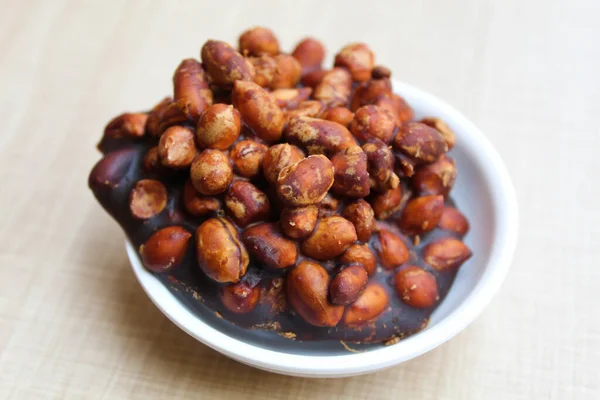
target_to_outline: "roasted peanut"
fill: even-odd
[[[370,192],[370,188],[369,175],[367,171],[367,156],[359,146],[355,145],[349,147],[345,150],[334,155],[331,160],[335,170],[334,179],[334,183],[331,189],[335,194],[352,198],[361,198],[367,196]]]
[[[465,216],[457,209],[452,207],[444,207],[442,215],[438,224],[438,227],[443,230],[450,231],[462,236],[466,235],[469,229],[469,223]]]
[[[350,128],[352,133],[358,140],[363,142],[373,138],[381,139],[386,145],[391,143],[396,126],[395,120],[388,110],[379,107],[374,105],[367,105],[357,109]]]
[[[441,135],[445,141],[447,145],[449,150],[453,148],[455,144],[456,140],[455,134],[445,122],[438,118],[434,117],[424,117],[420,122],[429,126],[436,129]]]
[[[203,196],[199,194],[192,184],[191,180],[187,180],[184,186],[183,195],[183,203],[187,212],[195,216],[202,216],[212,212],[215,212],[221,208],[221,202],[216,198]]]
[[[221,287],[219,293],[222,303],[229,311],[240,314],[247,313],[253,310],[258,302],[260,295],[260,288],[257,286],[250,286],[248,282],[241,281],[236,283]]]
[[[347,148],[356,143],[356,142],[347,128],[335,122],[314,118],[301,116],[290,119],[284,133],[285,138],[292,143],[297,144],[307,149],[310,154],[323,154],[332,155]]]
[[[362,265],[369,276],[374,275],[376,268],[376,261],[375,256],[366,244],[354,244],[350,246],[340,258],[340,261],[345,264],[358,264]]]
[[[318,204],[319,208],[319,212],[318,217],[321,218],[328,216],[335,215],[339,214],[339,210],[341,202],[330,193],[327,193],[323,199]]]
[[[301,67],[297,60],[289,55],[281,54],[274,57],[264,55],[260,57],[254,57],[249,59],[255,70],[254,82],[264,88],[277,89],[294,88],[300,79],[301,75]]]
[[[396,172],[398,176],[410,178],[414,176],[415,172],[415,168],[417,164],[416,160],[413,159],[401,153],[395,153],[394,157],[396,161]]]
[[[360,199],[349,203],[343,208],[342,216],[353,223],[357,234],[358,240],[365,242],[368,241],[375,227],[374,211],[369,203],[362,199]]]
[[[388,68],[384,66],[379,65],[374,67],[373,68],[371,72],[371,78],[376,80],[379,79],[386,79],[391,77],[391,70]]]
[[[320,118],[331,121],[336,122],[348,128],[354,117],[354,114],[348,109],[344,107],[334,107],[326,110],[321,114]]]
[[[244,227],[254,222],[264,220],[268,214],[270,209],[270,204],[266,195],[251,183],[243,180],[236,180],[230,186],[224,200],[226,206],[229,212],[229,214],[239,227]]]
[[[170,97],[166,97],[149,112],[146,124],[146,129],[149,135],[158,138],[164,131],[167,128],[187,120],[186,115],[182,112],[174,101]]]
[[[345,106],[348,104],[351,92],[352,84],[352,78],[349,72],[343,68],[334,68],[324,74],[321,80],[314,90],[314,98],[322,102],[329,107],[341,106]]]
[[[373,209],[375,217],[380,220],[384,220],[388,218],[397,211],[399,210],[402,204],[402,190],[400,185],[394,189],[390,189],[384,192],[373,197],[371,201],[371,205]]]
[[[244,121],[253,131],[258,137],[267,142],[271,142],[278,141],[281,137],[284,121],[283,113],[276,103],[274,98],[265,90],[253,82],[239,81],[234,82],[232,97],[233,104],[239,111]]]
[[[457,239],[447,237],[449,238],[443,238],[429,244],[423,249],[423,257],[424,261],[438,271],[443,271],[449,269],[454,269],[459,267],[472,256],[471,250],[461,241]]]
[[[240,175],[247,178],[252,178],[259,175],[264,156],[267,150],[267,146],[264,145],[251,140],[243,140],[234,144],[230,152],[230,158],[233,162],[234,170]]]
[[[366,82],[360,83],[355,90],[350,104],[350,108],[353,112],[366,105],[374,104],[381,98],[392,96],[392,87],[390,79],[373,79]]]
[[[318,69],[307,73],[302,75],[301,82],[303,86],[315,89],[321,82],[325,74],[329,72],[329,70]]]
[[[378,234],[378,239],[376,243],[376,250],[378,254],[381,265],[387,269],[392,269],[401,265],[407,262],[409,258],[409,254],[407,246],[401,238],[388,230],[381,229]]]
[[[194,186],[201,194],[209,196],[218,194],[224,192],[228,187],[233,179],[233,172],[228,158],[225,154],[218,150],[206,149],[199,154],[194,160],[192,164],[190,174],[191,180]]]
[[[345,252],[350,245],[357,240],[356,232],[353,224],[349,221],[339,216],[331,216],[320,219],[314,231],[301,243],[301,249],[304,254],[318,260],[328,260],[338,256]]]
[[[104,131],[105,137],[112,138],[119,138],[123,137],[134,138],[142,137],[145,133],[146,123],[148,118],[148,114],[142,113],[125,113],[116,117],[107,124]]]
[[[255,71],[254,80],[255,83],[264,88],[270,88],[271,83],[275,74],[277,67],[277,62],[275,58],[267,55],[265,55],[258,57],[252,57],[248,58],[249,62],[252,64]]]
[[[284,234],[293,239],[301,239],[310,235],[316,226],[319,210],[318,206],[312,205],[302,207],[289,208],[285,208],[281,214],[280,221],[281,228]]]
[[[376,100],[374,104],[391,112],[395,119],[398,126],[409,121],[413,120],[414,116],[414,112],[405,100],[399,95],[389,93],[391,94],[379,96]]]
[[[308,100],[299,104],[297,108],[290,110],[286,110],[284,113],[284,118],[286,127],[292,118],[297,117],[317,117],[321,111],[322,107],[322,103],[318,101],[312,100]]]
[[[411,234],[420,234],[428,232],[434,229],[440,220],[444,209],[444,199],[442,195],[436,196],[426,196],[414,198],[409,201],[403,211],[399,223],[400,228],[405,232]]]
[[[360,82],[369,80],[374,64],[374,55],[370,48],[365,43],[355,43],[346,46],[335,56],[334,65],[337,67],[343,67],[349,70],[354,80]]]
[[[210,218],[200,225],[195,234],[197,255],[199,266],[206,275],[215,281],[223,283],[228,282],[238,282],[245,273],[249,262],[249,257],[245,247],[241,241],[235,228],[230,222],[223,218]]]
[[[448,156],[444,154],[434,163],[418,167],[411,180],[412,185],[419,195],[441,195],[445,197],[448,195],[454,184],[457,176],[457,170],[454,160]]]
[[[253,226],[245,230],[242,235],[243,240],[251,254],[259,261],[265,264],[267,267],[279,269],[286,268],[295,264],[297,259],[298,253],[296,243],[289,239],[285,238],[279,229],[276,223],[262,223]]]
[[[135,159],[135,151],[131,148],[126,148],[120,150],[114,151],[107,154],[100,160],[96,164],[93,168],[88,178],[88,185],[95,193],[111,191],[121,183],[129,171]]]
[[[164,185],[159,181],[151,179],[142,179],[137,182],[134,188],[130,191],[129,203],[131,214],[138,219],[148,219],[158,214],[166,207],[167,201],[167,191]]]
[[[376,319],[379,315],[383,313],[389,303],[389,297],[385,288],[381,284],[374,282],[370,282],[366,287],[358,299],[348,306],[343,317],[343,325],[349,327],[359,327]]]
[[[221,41],[209,40],[203,46],[201,50],[201,56],[204,67],[210,80],[214,85],[230,87],[236,81],[253,81],[255,72],[254,68],[250,62],[228,44]]]
[[[368,166],[367,167],[371,189],[378,192],[384,192],[390,189],[394,189],[398,187],[400,181],[398,176],[394,172],[394,157],[389,147],[383,142],[376,138],[372,138],[361,146],[367,157]]]
[[[295,164],[304,158],[304,154],[298,147],[285,143],[273,145],[266,152],[262,161],[262,167],[265,178],[272,184],[276,184],[280,171],[286,167]]]
[[[200,116],[202,112],[212,105],[213,101],[213,94],[208,85],[202,65],[197,61],[193,59],[186,59],[178,66],[173,77],[174,91],[174,100],[177,106],[187,118],[196,122]]]
[[[188,247],[189,240],[192,235],[186,230],[179,226],[171,226],[159,230],[153,233],[147,241],[140,248],[140,253],[144,266],[150,270],[156,272],[167,272],[178,266],[182,262]]]
[[[174,126],[165,130],[160,139],[158,146],[158,154],[161,164],[167,167],[177,169],[186,168],[190,166],[196,155],[197,151],[194,139],[194,134],[187,128],[178,126]]]
[[[411,266],[405,267],[396,273],[394,280],[394,284],[398,295],[404,303],[416,308],[431,308],[439,299],[437,283],[435,278],[432,274],[417,266]]]
[[[222,104],[216,104],[209,107],[202,115],[197,125],[196,132],[196,136],[199,147],[204,148],[210,148],[224,150],[230,147],[236,141],[239,136],[241,128],[241,122],[240,113],[230,105]]]
[[[159,173],[163,172],[166,168],[161,164],[158,153],[158,146],[154,146],[147,151],[144,156],[142,163],[143,168],[145,172],[150,173]]]
[[[368,281],[368,275],[364,268],[360,265],[352,265],[339,272],[331,281],[329,291],[329,296],[332,303],[339,305],[346,305],[355,301],[362,293]]]
[[[290,110],[298,108],[298,106],[309,98],[312,92],[311,88],[304,87],[302,88],[289,88],[277,89],[271,92],[271,94],[280,108]]]
[[[302,67],[302,74],[304,75],[309,72],[319,69],[325,57],[325,48],[321,42],[313,38],[305,38],[298,44],[292,53],[293,57],[298,60]]]
[[[401,125],[397,134],[394,139],[394,147],[413,159],[420,163],[432,163],[439,159],[440,156],[448,150],[448,146],[438,131],[424,124],[415,122],[411,122]]]
[[[288,206],[303,206],[317,203],[321,201],[333,184],[334,178],[334,168],[330,160],[322,155],[314,155],[303,159],[296,163],[283,168],[278,175],[276,189],[280,199]]]
[[[258,56],[265,54],[268,55],[277,55],[280,50],[278,41],[275,35],[270,29],[263,27],[254,27],[242,33],[242,34],[239,38],[239,48],[241,53],[245,55]]]
[[[287,274],[285,285],[287,299],[295,311],[307,322],[316,326],[323,326],[332,327],[336,325],[342,317],[345,307],[331,304],[328,300],[329,277],[327,271],[320,265],[314,262],[308,261],[302,261]]]

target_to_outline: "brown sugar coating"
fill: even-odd
[[[224,323],[234,324],[263,339],[276,336],[305,341],[335,341],[375,343],[398,340],[424,329],[433,310],[445,298],[460,267],[473,256],[463,239],[470,229],[468,218],[450,196],[459,172],[449,150],[457,145],[453,128],[437,117],[417,115],[402,96],[392,91],[390,68],[375,65],[375,53],[364,43],[351,43],[334,54],[334,65],[324,65],[325,45],[313,38],[305,38],[288,54],[270,29],[256,26],[241,34],[236,48],[224,42],[210,39],[200,48],[201,59],[185,58],[173,74],[173,98],[166,97],[147,112],[122,113],[109,122],[98,147],[105,155],[90,172],[89,185],[101,205],[116,219],[139,252],[144,265],[198,316],[209,311]]]

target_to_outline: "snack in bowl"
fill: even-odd
[[[243,328],[267,330],[290,339],[368,343],[394,342],[424,329],[432,313],[447,294],[461,265],[473,255],[462,239],[469,229],[469,222],[449,196],[457,176],[456,164],[448,152],[457,142],[451,129],[434,115],[417,121],[409,104],[392,90],[390,69],[376,65],[373,51],[364,43],[351,44],[338,51],[332,68],[323,68],[324,46],[316,39],[305,39],[289,54],[282,53],[277,39],[269,29],[255,28],[242,33],[237,50],[225,42],[210,40],[201,47],[200,60],[186,59],[175,69],[173,97],[164,98],[148,112],[125,113],[110,121],[98,146],[104,156],[90,172],[89,185],[101,205],[121,226],[138,251],[144,265],[176,295],[185,297],[189,308],[210,310],[220,317]]]

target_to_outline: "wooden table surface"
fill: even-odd
[[[337,398],[516,399],[600,399],[600,181],[600,123],[600,25],[598,0],[496,1],[489,0],[356,2],[352,1],[187,2],[47,1],[0,0],[0,349],[0,399],[91,399],[212,398],[327,399]],[[392,67],[395,77],[434,93],[459,108],[485,132],[502,155],[516,184],[520,208],[520,236],[515,258],[505,285],[481,317],[460,335],[420,358],[381,372],[353,378],[328,380],[290,378],[262,372],[230,360],[188,337],[155,308],[135,280],[124,253],[122,232],[97,204],[86,184],[88,172],[99,156],[94,147],[106,122],[120,111],[146,109],[171,91],[171,73],[182,58],[197,57],[202,43],[210,37],[235,42],[240,31],[258,23],[273,28],[287,50],[309,32],[327,42],[330,56],[346,42],[361,40],[373,45],[379,63]]]

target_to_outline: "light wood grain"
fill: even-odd
[[[600,187],[597,176],[600,171],[600,89],[599,2],[595,0],[507,1],[477,0],[411,2],[295,1],[244,2],[121,2],[0,0],[0,375],[0,399],[240,398],[301,399],[363,398],[489,399],[600,399],[600,265]],[[392,68],[395,77],[441,96],[477,123],[498,149],[512,174],[519,197],[521,230],[515,260],[502,291],[474,324],[448,343],[414,361],[374,374],[347,379],[315,380],[284,377],[255,370],[225,358],[197,342],[175,327],[154,307],[137,284],[126,260],[121,232],[96,203],[86,186],[87,173],[99,157],[94,146],[106,121],[123,110],[146,109],[171,90],[170,76],[181,58],[197,57],[200,46],[208,37],[234,41],[244,28],[258,23],[273,27],[287,50],[305,33],[325,40],[332,54],[343,44],[357,39],[372,44],[379,62]]]

